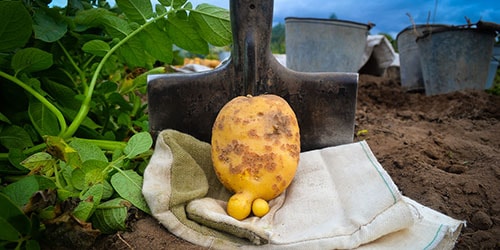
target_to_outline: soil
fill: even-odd
[[[355,141],[366,140],[379,161],[388,172],[403,194],[420,203],[456,219],[465,220],[468,224],[463,228],[454,249],[500,249],[500,96],[494,96],[482,91],[463,91],[432,96],[427,96],[421,92],[407,92],[401,89],[399,81],[395,78],[360,75],[356,116]],[[178,238],[167,231],[154,219],[139,213],[137,218],[130,224],[130,231],[122,232],[98,238],[92,249],[205,249]]]

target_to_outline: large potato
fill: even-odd
[[[247,217],[250,213],[253,201],[258,198],[268,201],[282,193],[289,185],[294,177],[299,160],[300,150],[300,136],[298,123],[295,114],[286,101],[277,95],[266,94],[258,96],[240,96],[233,99],[224,106],[219,113],[212,128],[212,158],[216,174],[223,185],[230,190],[235,193],[228,202],[227,212],[232,217],[241,220]],[[253,213],[262,215],[262,212],[257,213]]]

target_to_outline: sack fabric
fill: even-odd
[[[154,217],[173,234],[192,243],[212,249],[352,249],[452,249],[465,221],[456,220],[420,204],[402,195],[387,173],[376,159],[366,141],[325,148],[301,153],[299,165],[294,179],[286,191],[276,198],[270,201],[270,212],[261,218],[252,216],[240,221],[227,215],[226,208],[227,201],[232,194],[220,183],[214,172],[211,159],[210,144],[200,141],[189,135],[173,130],[164,130],[158,136],[153,155],[144,173],[143,193]]]

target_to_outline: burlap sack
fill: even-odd
[[[170,232],[190,242],[207,247],[217,249],[328,249],[452,249],[464,222],[456,220],[421,205],[406,197],[402,196],[389,176],[376,159],[365,141],[301,153],[300,161],[295,178],[285,193],[270,201],[271,211],[262,218],[250,217],[242,221],[236,220],[226,214],[225,209],[226,203],[231,194],[221,184],[216,177],[210,160],[210,145],[185,134],[172,130],[164,130],[158,137],[153,156],[145,171],[143,193],[153,214]]]

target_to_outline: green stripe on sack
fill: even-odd
[[[388,182],[384,177],[382,173],[375,163],[374,161],[368,152],[368,150],[366,147],[365,143],[361,142],[360,143],[361,147],[362,145],[363,150],[370,161],[372,165],[376,170],[384,182],[386,186],[390,192],[393,198],[395,204],[397,201],[396,195],[394,194]]]
[[[429,249],[435,241],[437,239],[438,235],[441,230],[442,226],[443,228],[443,223],[442,225],[441,223],[435,234],[433,238],[429,244],[423,248],[425,249],[423,250]]]

